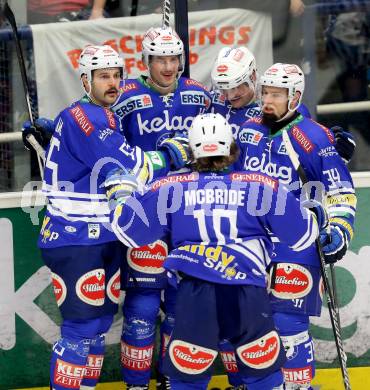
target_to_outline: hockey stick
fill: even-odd
[[[9,6],[6,0],[2,12],[2,13],[9,23],[11,27],[13,34],[16,50],[17,57],[20,69],[21,75],[25,96],[28,112],[29,118],[32,126],[35,126],[35,122],[31,106],[31,102],[29,90],[29,86],[26,72],[25,63],[18,34],[15,17],[13,12]],[[27,135],[27,140],[31,145],[37,154],[40,172],[41,177],[43,178],[43,170],[45,162],[45,151],[39,143],[32,134]]]
[[[341,370],[345,390],[351,390],[351,388],[346,361],[347,357],[343,347],[343,343],[339,321],[339,309],[336,311],[335,302],[332,290],[330,286],[328,274],[326,268],[322,246],[319,239],[316,239],[316,244],[320,261],[320,265],[324,288],[327,296],[327,303],[331,322]],[[286,130],[282,131],[282,136],[286,149],[288,155],[303,184],[309,183],[307,177],[302,165],[300,163],[298,155],[294,149],[288,134]]]
[[[170,0],[163,0],[163,13],[162,24],[162,28],[166,28],[170,26],[170,16],[171,10],[170,8],[171,4]]]

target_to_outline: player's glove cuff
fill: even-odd
[[[122,169],[116,168],[109,172],[106,179],[103,184],[106,189],[106,193],[111,210],[118,204],[125,203],[129,196],[137,189],[138,185],[137,179],[127,171]]]

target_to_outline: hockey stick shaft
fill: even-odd
[[[170,25],[170,16],[171,10],[170,8],[171,4],[170,0],[163,0],[163,11],[162,26],[163,28],[171,26]]]
[[[31,102],[29,90],[29,85],[27,76],[26,71],[25,63],[19,38],[15,17],[13,12],[6,1],[3,10],[3,14],[8,21],[11,27],[13,33],[16,50],[17,57],[20,69],[27,107],[30,121],[33,126],[35,125],[35,120],[33,115]],[[45,160],[45,151],[33,135],[28,135],[27,139],[37,153],[39,160],[40,173],[43,177],[43,168],[40,163],[40,158],[44,164]]]
[[[345,390],[351,390],[351,388],[346,361],[347,359],[344,349],[339,320],[339,310],[337,311],[333,294],[329,281],[328,273],[327,273],[322,246],[319,239],[317,239],[316,244],[318,252],[323,283],[327,298],[327,303],[331,322],[340,365],[341,369],[343,382],[344,384]],[[300,163],[298,155],[294,149],[286,129],[282,133],[283,140],[286,148],[287,153],[291,161],[294,168],[297,172],[303,184],[309,183],[303,167]]]

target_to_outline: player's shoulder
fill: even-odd
[[[129,96],[137,94],[139,91],[144,89],[144,88],[143,84],[138,80],[140,79],[127,79],[122,82],[122,83],[120,87],[121,97],[120,95],[121,100],[122,98],[124,99]]]
[[[210,93],[207,87],[200,82],[196,80],[189,78],[184,77],[180,77],[179,82],[179,87],[182,89],[188,89],[202,91],[208,93],[206,94],[210,94]]]
[[[70,125],[74,128],[80,129],[87,136],[91,135],[95,130],[106,129],[116,130],[119,126],[119,121],[115,114],[109,109],[92,103],[82,99],[71,104],[68,108],[63,111],[62,117],[66,118]]]
[[[335,143],[335,139],[333,133],[325,126],[317,122],[310,118],[305,117],[299,122],[297,127],[305,134],[309,141],[310,141],[314,144],[319,145],[317,146],[334,145]],[[299,134],[296,135],[299,136]],[[294,131],[294,126],[293,129]]]

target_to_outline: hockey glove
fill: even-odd
[[[23,122],[22,133],[22,138],[24,145],[28,150],[34,149],[27,139],[27,135],[33,135],[38,143],[43,147],[47,147],[54,132],[54,123],[52,120],[45,118],[39,118],[35,120],[35,125],[33,126],[30,121]]]
[[[106,179],[103,184],[106,189],[106,193],[110,207],[112,210],[116,205],[124,203],[137,188],[138,184],[136,177],[130,174],[127,170],[116,168],[108,172]]]
[[[327,227],[328,223],[328,215],[325,209],[320,202],[319,202],[315,200],[306,200],[302,202],[302,206],[308,209],[313,212],[316,218],[318,226],[320,232]]]
[[[161,142],[158,149],[162,151],[166,151],[169,155],[174,169],[178,170],[182,168],[190,162],[190,153],[187,134],[184,130],[183,132],[177,131],[174,136],[170,138],[166,138],[165,140]]]
[[[352,135],[349,130],[345,130],[339,126],[335,126],[330,129],[333,133],[335,137],[336,142],[335,147],[342,160],[347,164],[349,163],[355,151],[356,143]]]
[[[347,250],[348,246],[348,241],[346,233],[337,225],[330,225],[329,231],[323,229],[320,233],[320,240],[322,248],[324,255],[325,263],[330,264],[334,263],[339,260],[343,258]]]

